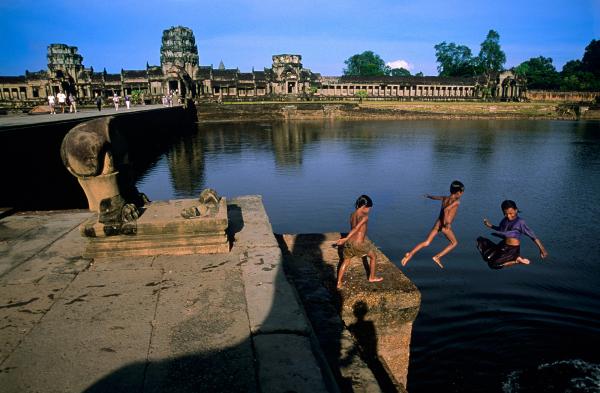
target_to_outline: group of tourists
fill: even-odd
[[[74,94],[70,93],[68,96],[62,91],[59,92],[55,97],[52,93],[47,97],[51,115],[56,114],[56,105],[65,113],[65,108],[69,107],[69,113],[77,113],[77,100]],[[98,111],[101,111],[102,107],[102,97],[96,92],[94,100]],[[112,99],[116,111],[119,111],[120,97],[116,92]],[[131,105],[131,96],[127,94],[124,97],[124,101],[127,109],[130,109]]]
[[[477,249],[490,268],[499,269],[518,264],[529,264],[530,260],[520,255],[520,239],[524,235],[532,239],[539,249],[541,258],[545,258],[549,255],[542,243],[522,218],[518,216],[519,211],[515,202],[511,200],[506,200],[501,203],[501,207],[504,217],[496,227],[487,218],[483,218],[483,224],[496,232],[492,235],[502,238],[500,242],[496,243],[487,238],[481,237],[477,238]],[[367,237],[369,213],[373,203],[370,197],[362,194],[355,202],[355,211],[351,214],[350,221],[351,230],[346,236],[339,239],[333,246],[343,246],[343,260],[338,270],[337,283],[338,288],[342,287],[344,273],[347,269],[352,257],[362,257],[367,256],[369,260],[369,272],[368,281],[377,282],[384,280],[376,275],[376,247]],[[460,199],[464,192],[464,185],[459,181],[452,181],[450,188],[450,196],[433,196],[426,193],[425,198],[442,201],[438,217],[426,239],[404,255],[401,263],[404,267],[419,250],[430,245],[431,241],[441,232],[450,243],[431,259],[441,268],[445,267],[440,260],[458,245],[457,238],[452,230],[451,225],[457,213],[460,203]]]
[[[102,105],[103,101],[102,98],[99,93],[95,93],[95,96],[94,100],[98,111],[102,111]],[[112,99],[115,110],[116,111],[120,110],[119,109],[121,98],[117,93],[114,93]],[[123,98],[127,109],[130,109],[131,105],[131,96],[127,94],[125,94],[124,98]]]
[[[61,109],[62,113],[65,113],[65,108],[68,107],[69,109],[69,113],[77,113],[77,104],[76,97],[71,93],[67,96],[63,91],[59,91],[59,92],[55,97],[52,92],[47,98],[50,109],[50,114],[52,115],[56,114],[56,105]]]
[[[116,111],[118,111],[121,97],[116,93],[114,93],[112,100],[113,100],[113,104],[115,108]],[[127,109],[130,109],[131,99],[131,97],[127,94],[125,94],[124,99],[125,104]]]
[[[178,90],[171,90],[167,95],[163,95],[162,98],[162,105],[166,107],[172,107],[174,103],[181,104],[181,101],[179,97],[179,93]]]

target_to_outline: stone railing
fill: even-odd
[[[600,92],[590,92],[562,91],[529,90],[525,92],[525,97],[531,101],[558,102],[593,102],[598,97],[600,97]]]

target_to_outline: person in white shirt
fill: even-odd
[[[115,93],[113,97],[113,101],[115,108],[116,111],[118,111],[119,105],[119,96]]]
[[[66,96],[61,90],[57,95],[57,97],[59,105],[62,109],[62,113],[64,113],[65,110]]]
[[[48,99],[48,100],[50,108],[50,113],[51,115],[55,114],[55,96],[51,94],[47,97]]]

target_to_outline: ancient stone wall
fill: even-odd
[[[526,98],[532,101],[561,102],[591,102],[595,100],[595,98],[600,96],[600,92],[577,92],[573,91],[567,92],[554,91],[534,90],[530,90],[526,92]]]

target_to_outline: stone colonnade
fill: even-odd
[[[323,84],[317,93],[322,96],[339,97],[346,97],[344,96],[354,97],[358,91],[366,91],[368,97],[387,97],[391,98],[402,97],[434,97],[461,98],[476,97],[476,93],[475,86],[439,85],[393,85],[371,84]]]

